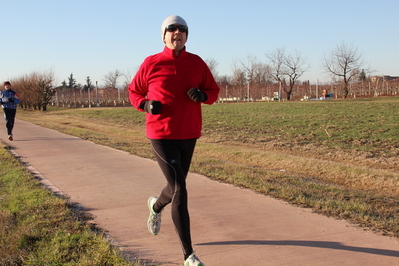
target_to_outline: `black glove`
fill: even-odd
[[[191,88],[187,93],[191,100],[193,100],[195,102],[200,101],[198,102],[203,102],[207,100],[208,97],[207,97],[206,93],[203,92],[196,88]]]
[[[142,109],[149,113],[154,115],[159,114],[160,114],[161,110],[161,103],[160,101],[152,100],[144,100],[140,105],[140,109]]]
[[[7,100],[11,103],[14,103],[14,98],[10,98]]]

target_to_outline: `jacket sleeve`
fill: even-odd
[[[17,104],[21,103],[21,101],[19,95],[16,93],[15,92],[14,103]]]
[[[208,104],[212,104],[217,101],[220,89],[215,80],[209,68],[204,61],[204,76],[202,85],[199,89],[207,94],[207,100],[202,103]]]
[[[129,99],[131,103],[137,110],[145,112],[144,111],[144,110],[140,108],[140,104],[145,100],[148,92],[148,84],[145,71],[145,61],[140,67],[139,71],[136,74],[133,79],[128,88],[129,92]]]

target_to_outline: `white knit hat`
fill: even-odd
[[[168,17],[163,21],[161,28],[161,33],[162,41],[164,41],[164,37],[166,32],[166,27],[173,24],[179,24],[188,27],[187,23],[186,22],[182,17],[176,15],[172,15]],[[188,30],[187,32],[187,37],[188,35]]]

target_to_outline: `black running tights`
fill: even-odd
[[[6,123],[7,133],[8,135],[12,135],[12,132],[14,125],[16,113],[16,109],[11,109],[5,108],[3,109]]]
[[[157,139],[159,140],[151,140],[151,144],[157,161],[167,181],[167,185],[162,191],[156,203],[153,208],[155,212],[159,212],[167,205],[171,202],[171,213],[173,222],[180,239],[185,259],[192,254],[193,250],[191,240],[190,225],[190,221],[188,209],[188,198],[186,186],[186,180],[197,139],[179,140]]]

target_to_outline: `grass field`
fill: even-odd
[[[213,179],[243,187],[284,200],[295,205],[312,208],[316,212],[343,219],[382,234],[399,237],[399,158],[399,126],[397,122],[399,97],[366,99],[296,102],[245,103],[217,104],[210,106],[203,105],[204,130],[203,135],[198,142],[191,170]],[[53,109],[47,112],[19,111],[18,118],[51,128],[101,144],[123,150],[144,157],[153,158],[149,144],[145,136],[144,114],[130,107],[125,108]]]

